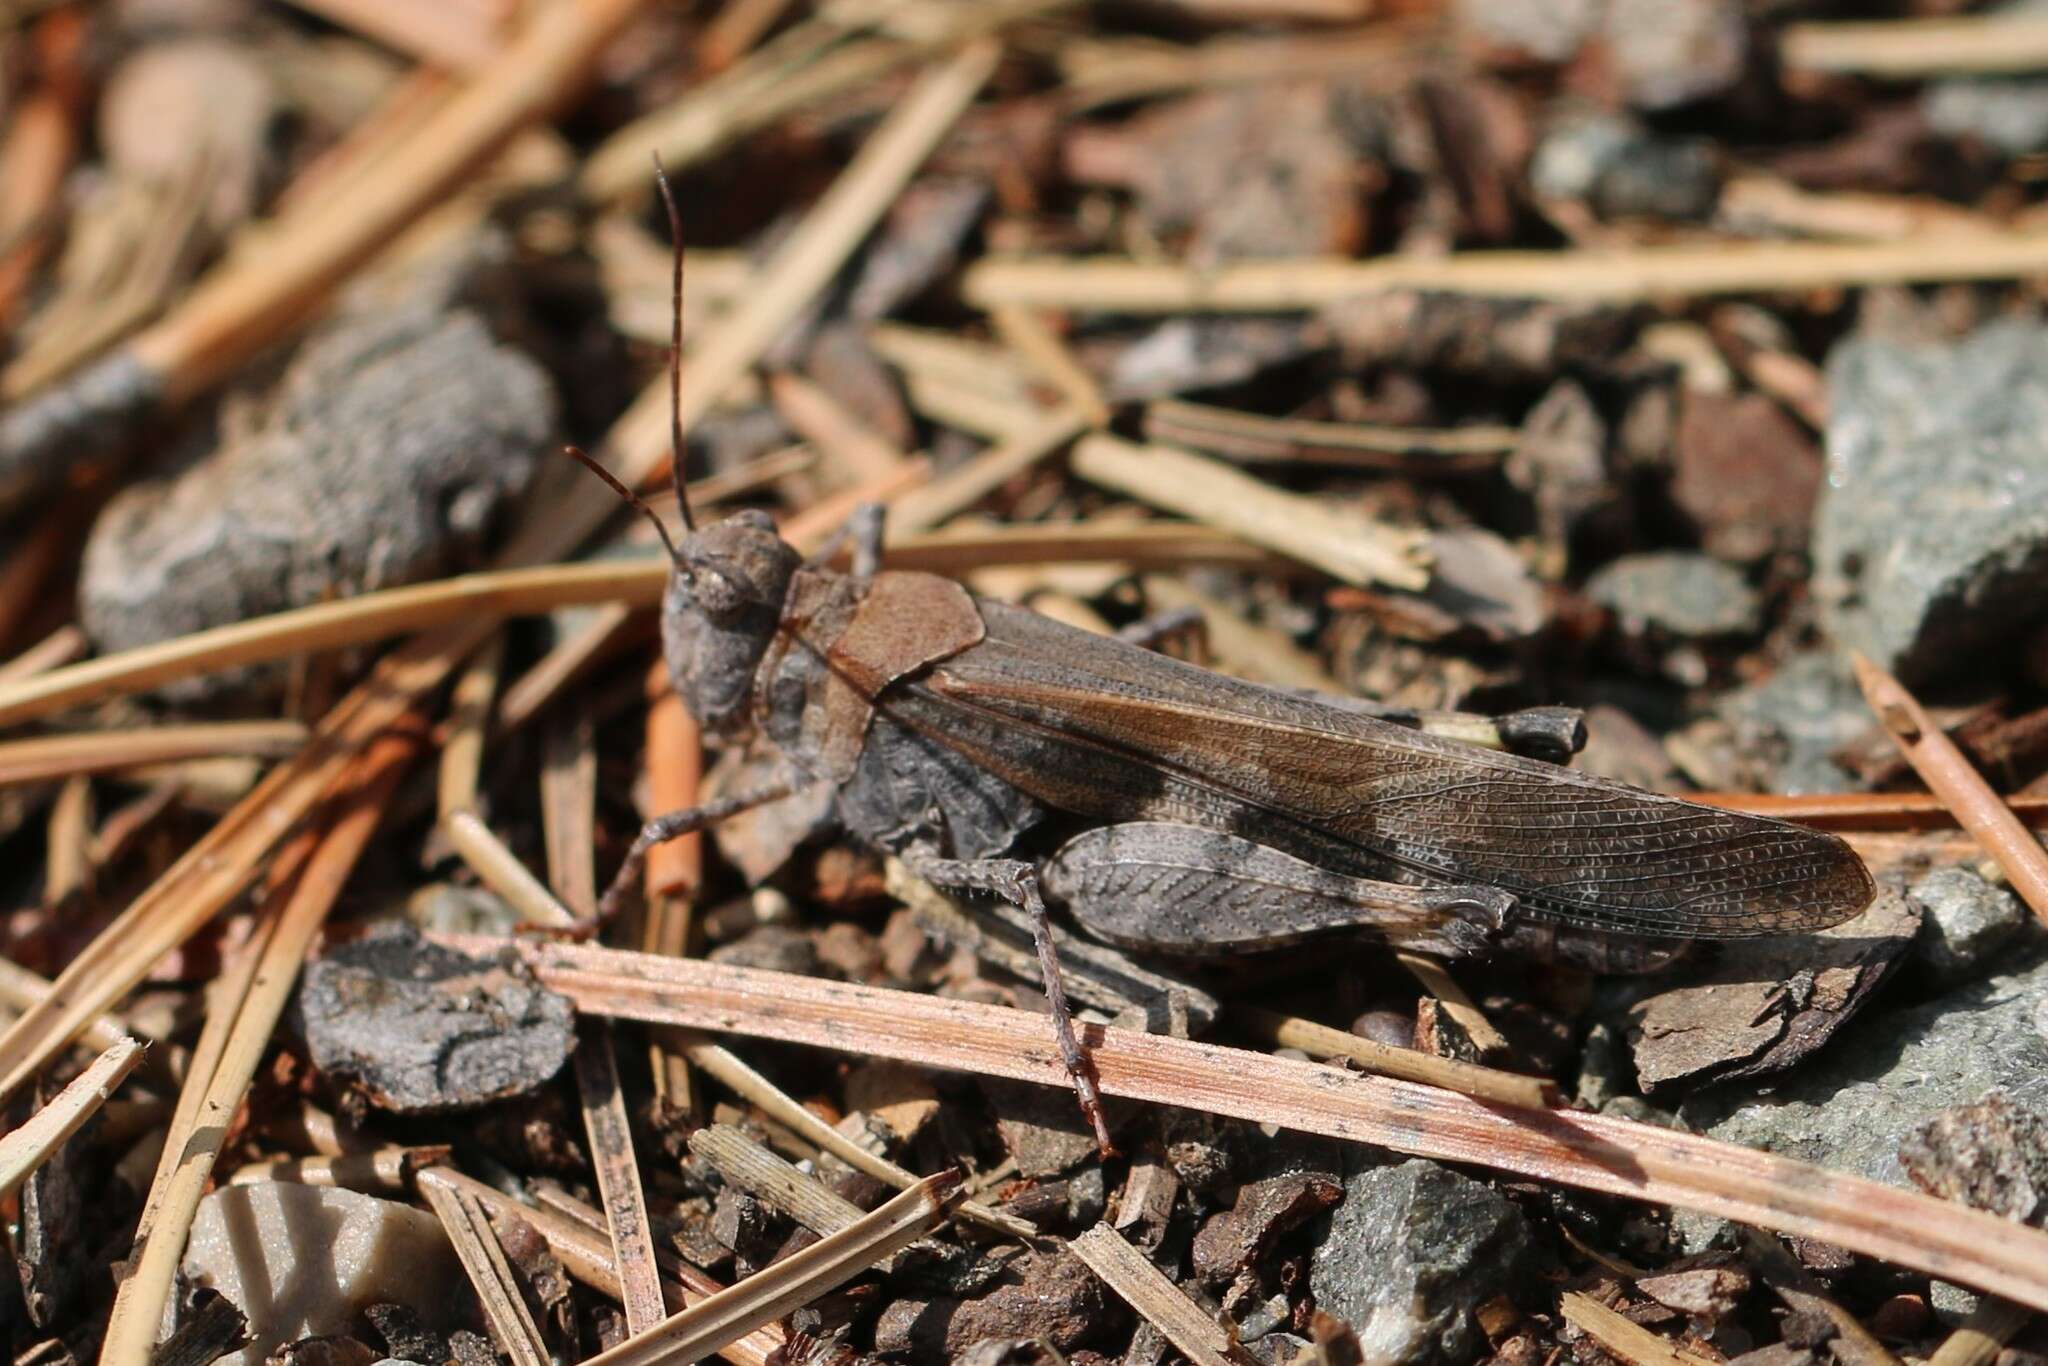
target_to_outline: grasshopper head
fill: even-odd
[[[685,535],[674,551],[674,569],[665,592],[662,615],[664,658],[678,695],[703,727],[726,734],[743,727],[747,718],[755,671],[777,630],[790,580],[802,561],[796,550],[780,538],[767,514],[747,509],[720,523]]]

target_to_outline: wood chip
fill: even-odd
[[[438,1218],[481,1301],[494,1341],[516,1366],[550,1366],[550,1355],[526,1303],[522,1287],[514,1275],[485,1212],[472,1195],[438,1179],[437,1171],[423,1172],[418,1188]]]
[[[1608,1352],[1632,1366],[1714,1366],[1714,1359],[1682,1350],[1666,1339],[1640,1326],[1588,1296],[1577,1292],[1566,1292],[1561,1299],[1561,1311],[1565,1319],[1590,1337]]]
[[[31,1117],[0,1140],[0,1196],[11,1194],[32,1172],[46,1160],[96,1112],[140,1060],[146,1046],[137,1040],[125,1039],[102,1052],[88,1068]]]
[[[948,1170],[928,1178],[894,1198],[857,1223],[756,1273],[745,1281],[664,1321],[654,1330],[588,1360],[587,1366],[641,1366],[692,1362],[838,1287],[941,1224],[959,1193],[960,1174]]]
[[[666,1315],[646,1204],[609,1029],[586,1028],[574,1058],[578,1090],[621,1289],[629,1332],[636,1335],[649,1331]]]
[[[1236,1344],[1233,1334],[1218,1324],[1152,1263],[1108,1224],[1099,1224],[1070,1241],[1069,1247],[1105,1284],[1155,1327],[1196,1366],[1246,1366],[1252,1359]]]

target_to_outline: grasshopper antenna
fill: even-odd
[[[694,518],[686,490],[683,470],[684,452],[683,433],[680,412],[680,389],[682,341],[684,246],[680,213],[664,166],[657,152],[653,157],[655,177],[668,217],[672,250],[672,321],[669,357],[670,406],[672,452],[671,463],[672,480],[686,531],[695,532]]]
[[[594,458],[577,446],[563,446],[563,452],[577,460],[598,477],[618,496],[651,522],[664,545],[672,562],[678,565],[682,563],[678,549],[661,517],[641,498]]]

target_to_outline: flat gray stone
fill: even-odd
[[[1964,982],[1989,971],[2034,922],[2013,892],[1993,885],[1968,868],[1951,867],[1933,870],[1907,889],[1909,898],[1923,909],[1922,926],[1913,951],[1915,959],[1938,981],[1948,985]]]
[[[218,1359],[229,1366],[255,1366],[278,1347],[305,1337],[348,1333],[366,1309],[385,1302],[404,1305],[441,1330],[462,1322],[474,1295],[437,1219],[423,1210],[346,1190],[277,1182],[223,1186],[200,1201],[183,1264],[183,1275],[220,1292],[247,1315],[250,1346]]]
[[[1585,585],[1588,596],[1614,613],[1623,631],[1631,635],[1658,633],[1678,639],[1702,639],[1753,634],[1761,628],[1761,601],[1739,571],[1712,557],[1694,552],[1670,551],[1623,556],[1597,571]]]
[[[1715,715],[1728,725],[1736,751],[1748,762],[1761,765],[1760,781],[1770,790],[1783,793],[1839,792],[1859,789],[1861,784],[1833,759],[1836,752],[1866,734],[1871,724],[1869,709],[1843,662],[1831,651],[1815,650],[1791,657],[1767,680],[1729,692],[1715,706]]]
[[[298,1002],[298,1022],[316,1068],[379,1108],[408,1115],[464,1109],[532,1091],[556,1076],[576,1045],[574,1011],[566,999],[538,985],[518,961],[473,958],[422,940],[408,923],[381,928],[359,940],[332,946],[307,967]]]
[[[2015,649],[2029,627],[2048,616],[2048,341],[2048,327],[1998,321],[1955,344],[1911,348],[1859,336],[1837,346],[1829,358],[1828,476],[1815,517],[1813,589],[1826,627],[1840,644],[1860,650],[1913,684],[1982,667],[1987,651]]]
[[[1513,1203],[1486,1184],[1422,1159],[1387,1167],[1368,1167],[1346,1178],[1343,1203],[1332,1213],[1329,1233],[1312,1256],[1311,1284],[1318,1308],[1352,1324],[1369,1360],[1420,1363],[1464,1363],[1474,1359],[1486,1342],[1472,1314],[1478,1304],[1508,1288],[1528,1272],[1533,1244],[1523,1215]]]
[[[2039,1110],[2048,1104],[2048,961],[2035,960],[2023,970],[1983,981],[1907,1011],[1870,1013],[1840,1034],[1829,1051],[1801,1070],[1774,1082],[1768,1094],[1743,1088],[1719,1087],[1688,1100],[1680,1113],[1689,1124],[1720,1139],[1790,1155],[1841,1171],[1911,1188],[1898,1156],[1898,1141],[1946,1109],[1976,1101],[1994,1089],[2004,1089],[2015,1103]]]

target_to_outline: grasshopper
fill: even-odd
[[[1450,956],[1509,951],[1609,968],[1654,962],[1671,943],[1815,931],[1858,915],[1875,895],[1869,871],[1840,838],[1772,819],[1722,810],[1393,724],[1334,701],[1248,683],[972,594],[946,577],[881,568],[882,517],[868,509],[808,561],[756,510],[698,528],[677,475],[684,534],[676,541],[651,509],[584,458],[658,528],[673,564],[660,613],[665,661],[677,693],[708,735],[772,745],[783,773],[760,787],[647,821],[604,899],[603,914],[615,912],[652,846],[817,784],[830,784],[844,829],[940,887],[998,895],[1030,917],[1060,1054],[1103,1150],[1111,1147],[1095,1082],[1073,1028],[1050,939],[1048,902],[1061,905],[1088,931],[1122,946],[1184,954],[1240,953],[1342,931],[1369,933],[1397,947]],[[680,350],[680,246],[670,385]],[[830,567],[850,540],[850,570]]]

